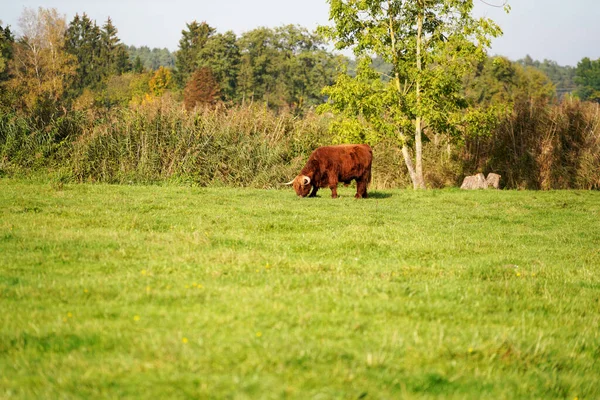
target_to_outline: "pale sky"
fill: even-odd
[[[121,41],[128,45],[158,47],[176,50],[186,22],[205,21],[219,32],[232,30],[237,34],[262,26],[274,27],[286,24],[298,24],[313,30],[318,24],[328,24],[328,5],[325,0],[101,0],[0,0],[0,19],[18,32],[17,25],[18,19],[24,8],[55,8],[70,21],[76,13],[86,13],[101,26],[109,15],[118,29]],[[600,58],[600,0],[508,0],[513,10],[508,16],[502,9],[490,7],[477,0],[473,0],[477,3],[476,14],[491,17],[503,28],[504,36],[494,41],[490,54],[505,55],[514,61],[528,54],[535,59],[551,59],[562,65],[574,65],[585,56],[594,59]],[[484,0],[492,4],[502,4],[504,0]]]

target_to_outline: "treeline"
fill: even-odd
[[[183,30],[178,50],[172,55],[168,50],[128,47],[118,38],[118,31],[110,19],[99,25],[83,13],[68,22],[54,9],[24,10],[18,37],[10,27],[0,25],[0,175],[44,173],[62,181],[114,183],[176,181],[205,185],[220,184],[269,188],[292,178],[312,149],[320,145],[346,141],[352,137],[330,112],[319,112],[319,106],[328,101],[322,90],[345,74],[356,75],[356,63],[332,54],[318,35],[298,26],[255,29],[238,36],[231,32],[219,33],[207,23],[190,22]],[[503,187],[537,189],[569,188],[600,189],[600,121],[598,105],[600,101],[600,61],[584,60],[575,68],[563,68],[550,61],[538,62],[528,58],[514,62],[500,56],[474,64],[462,82],[461,107],[489,112],[475,114],[458,136],[430,128],[424,129],[423,154],[427,187],[458,186],[464,176],[479,172],[501,173]],[[376,187],[409,187],[410,183],[396,139],[390,138],[369,139],[358,132],[355,140],[370,142],[375,148],[374,183]],[[371,62],[378,73],[372,78],[387,86],[392,70],[382,59]]]
[[[149,71],[153,71],[157,70],[161,67],[163,67],[171,69],[175,67],[175,55],[166,48],[150,48],[146,46],[142,46],[138,48],[134,46],[128,46],[127,49],[132,66],[136,66],[133,70],[141,71],[145,70]]]
[[[85,14],[76,16],[68,23],[55,9],[41,9],[37,10],[26,9],[20,19],[21,37],[15,38],[9,27],[3,27],[0,42],[2,49],[2,83],[6,93],[1,100],[5,107],[30,115],[37,115],[47,122],[54,113],[91,107],[109,107],[140,103],[149,97],[159,97],[168,92],[191,108],[199,104],[239,104],[249,101],[267,102],[272,108],[289,107],[300,109],[322,103],[324,98],[321,94],[322,87],[331,84],[343,59],[326,51],[324,43],[317,35],[297,26],[285,26],[273,29],[259,28],[237,36],[232,32],[219,33],[207,23],[190,22],[183,31],[178,50],[174,55],[166,50],[128,47],[121,43],[117,29],[110,19],[99,25]]]

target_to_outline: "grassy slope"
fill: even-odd
[[[0,187],[0,397],[77,397],[342,398],[432,397],[457,398],[600,398],[600,192],[539,192],[385,191],[363,201],[354,201],[351,188],[341,189],[342,199],[332,200],[327,189],[316,199],[297,199],[292,191],[266,191],[246,189],[88,185],[60,186],[2,179]]]

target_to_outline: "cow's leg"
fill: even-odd
[[[337,187],[338,183],[337,179],[330,179],[329,182],[329,186],[332,192],[332,198],[336,198],[338,197],[337,192]]]
[[[357,179],[356,181],[357,183],[357,194],[356,192],[355,198],[367,198],[367,183],[366,181]]]
[[[319,186],[314,185],[310,194],[309,197],[316,197],[316,194],[319,188],[317,187]]]
[[[337,185],[335,186],[330,186],[330,188],[332,192],[332,198],[336,198],[338,197],[337,192]]]

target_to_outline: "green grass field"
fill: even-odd
[[[499,399],[600,398],[600,192],[438,191],[372,191],[369,199],[355,201],[352,188],[340,188],[341,199],[332,200],[328,189],[315,199],[298,199],[292,190],[267,190],[154,186],[66,185],[0,178],[0,398],[206,398],[259,399],[402,398]]]

